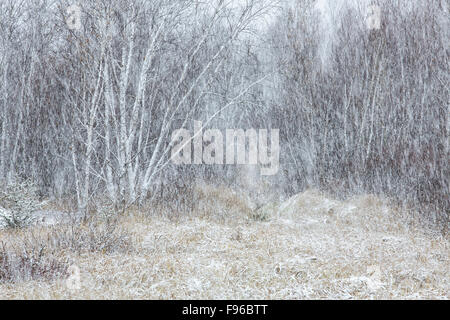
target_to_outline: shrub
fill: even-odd
[[[51,280],[69,277],[69,267],[71,263],[67,257],[68,252],[79,254],[85,252],[98,252],[106,254],[117,252],[129,252],[132,248],[131,238],[128,233],[119,227],[116,221],[104,223],[91,219],[85,223],[61,224],[48,228],[38,227],[21,232],[5,232],[6,242],[0,242],[0,282],[6,282],[11,283],[34,280]]]
[[[7,246],[3,243],[0,244],[0,282],[16,282],[34,280],[50,280],[58,278],[62,278],[67,275],[68,261],[63,259],[57,258],[54,253],[47,249],[45,245],[39,245],[26,241],[20,249],[9,246]]]
[[[88,252],[100,252],[104,253],[121,252],[129,252],[132,248],[132,243],[131,238],[127,232],[120,227],[118,222],[110,221],[103,223],[94,220],[90,220],[86,223],[76,223],[72,225],[59,225],[54,228],[53,229],[48,237],[48,244],[63,250],[67,249],[75,253]]]
[[[33,213],[41,208],[42,204],[39,200],[35,184],[28,180],[26,181],[18,182],[10,184],[3,188],[3,190],[0,189],[0,218],[4,225],[9,228],[20,228],[28,226],[34,221]]]

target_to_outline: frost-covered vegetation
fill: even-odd
[[[0,294],[6,297],[219,298],[448,298],[450,205],[449,12],[448,0],[366,0],[213,0],[204,2],[188,0],[116,0],[78,1],[33,0],[29,1],[0,1],[0,241]],[[194,124],[202,122],[206,129],[279,129],[280,169],[274,176],[262,176],[258,165],[209,165],[197,158],[198,143],[209,146],[213,139],[198,142]],[[181,127],[193,133],[193,165],[176,165],[171,159],[174,143],[171,135]],[[64,279],[71,275],[73,263],[81,269],[83,291],[68,290]],[[375,29],[367,24],[368,5],[380,7],[379,23]]]
[[[37,261],[40,270],[46,270],[46,261],[53,257],[65,273],[43,273],[52,277],[37,276],[31,277],[24,270],[21,276],[26,281],[19,281],[16,272],[14,282],[0,275],[0,298],[59,299],[245,299],[420,299],[449,299],[449,240],[443,237],[423,232],[423,228],[400,210],[392,208],[388,201],[370,195],[353,197],[343,202],[319,191],[309,190],[276,204],[265,222],[256,221],[246,214],[252,211],[245,195],[223,186],[203,185],[202,190],[192,191],[200,199],[196,209],[187,214],[174,215],[174,210],[151,207],[131,210],[113,223],[119,227],[112,234],[101,221],[78,226],[62,225],[50,227],[38,227],[20,232],[0,233],[0,243],[32,243],[38,248],[45,247],[43,258]],[[79,268],[79,289],[73,291],[66,284],[68,265]],[[214,209],[202,210],[209,199],[203,197],[204,193],[220,195],[214,203]]]
[[[347,194],[360,191],[388,195],[402,202],[417,205],[426,217],[442,224],[449,220],[450,207],[449,196],[449,113],[449,28],[448,11],[441,1],[383,1],[379,2],[382,13],[380,29],[368,31],[358,12],[362,6],[339,8],[337,0],[331,19],[334,29],[325,46],[321,43],[323,28],[313,22],[321,18],[312,15],[306,3],[284,12],[273,31],[275,52],[273,58],[277,63],[280,78],[274,108],[270,110],[271,117],[284,134],[285,168],[290,180],[299,181],[301,185],[310,184]]]
[[[37,189],[34,183],[26,181],[12,183],[0,188],[0,226],[5,226],[9,228],[19,228],[26,227],[32,224],[34,220],[34,213],[41,208],[42,204],[37,194]]]

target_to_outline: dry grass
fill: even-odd
[[[104,252],[96,250],[82,250],[75,254],[70,249],[60,252],[80,268],[80,290],[69,290],[64,280],[35,280],[0,284],[0,298],[9,299],[237,299],[322,299],[326,298],[347,299],[416,299],[448,299],[450,290],[449,239],[423,231],[406,222],[406,218],[388,207],[384,201],[372,196],[363,196],[345,201],[333,200],[316,191],[309,191],[294,197],[279,206],[271,205],[269,221],[263,222],[250,219],[244,199],[227,189],[210,189],[198,194],[197,213],[185,218],[171,219],[146,213],[135,213],[119,219],[120,228],[129,233],[134,250]],[[5,238],[5,233],[0,232],[0,239]]]

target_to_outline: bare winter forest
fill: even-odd
[[[170,299],[358,299],[450,299],[450,211],[449,188],[450,167],[449,30],[449,0],[148,0],[0,0],[0,298],[59,299],[85,298]]]

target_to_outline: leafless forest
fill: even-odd
[[[449,298],[450,163],[449,158],[450,109],[449,98],[449,0],[364,0],[241,0],[0,0],[0,297],[15,298],[325,298]],[[217,131],[258,129],[279,130],[279,171],[272,175],[261,175],[259,166],[247,164],[203,164],[195,158],[191,165],[175,164],[171,158],[174,145],[173,132],[182,127],[195,134],[195,122]],[[376,27],[367,24],[372,14],[367,6],[381,9]],[[62,280],[75,275],[78,282],[74,289]],[[240,259],[262,256],[241,266]],[[194,263],[214,263],[211,270]],[[193,136],[193,143],[208,143]],[[121,276],[121,261],[128,273]],[[178,266],[180,260],[191,267]],[[215,272],[227,275],[223,280]]]

